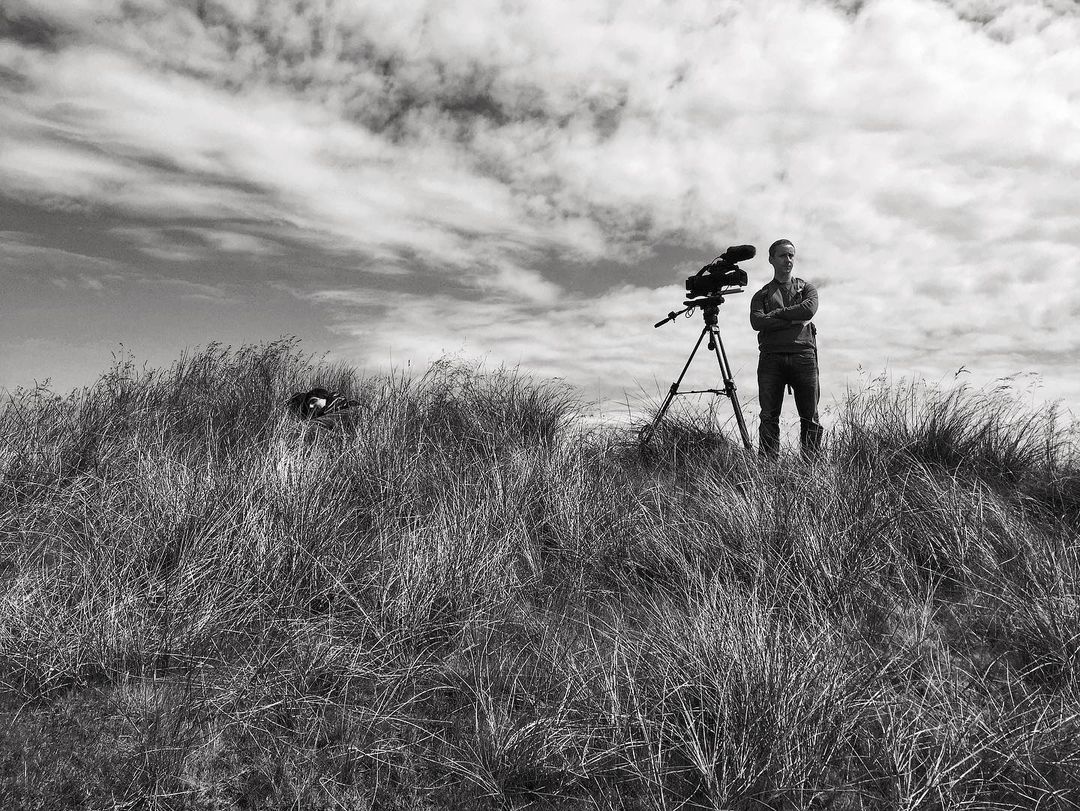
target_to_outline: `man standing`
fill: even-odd
[[[818,419],[819,388],[815,325],[810,322],[818,308],[818,293],[813,284],[792,276],[795,259],[795,250],[792,241],[780,239],[769,247],[769,261],[774,271],[774,278],[752,296],[750,318],[753,329],[757,331],[759,348],[758,381],[760,413],[760,435],[759,454],[774,459],[779,452],[779,422],[785,386],[791,386],[800,420],[800,445],[805,458],[813,457],[820,448],[822,429]]]

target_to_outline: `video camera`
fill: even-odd
[[[753,258],[756,254],[756,248],[752,245],[729,246],[724,253],[702,268],[694,275],[686,279],[685,284],[688,297],[707,296],[715,296],[737,291],[731,288],[740,288],[746,285],[748,281],[747,273],[739,267],[736,263]]]

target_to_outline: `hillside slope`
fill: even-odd
[[[574,392],[556,384],[444,362],[419,378],[371,377],[313,362],[288,341],[230,350],[215,345],[150,372],[119,363],[88,390],[63,398],[44,390],[17,392],[0,414],[0,803],[9,808],[365,808],[772,809],[1074,808],[1080,796],[1080,469],[1072,427],[979,392],[874,387],[846,403],[816,464],[763,465],[704,424],[673,418],[644,450],[629,429],[588,427],[578,418]],[[338,389],[359,401],[353,420],[330,432],[299,424],[281,406],[289,394],[316,384]]]

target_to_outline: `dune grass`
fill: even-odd
[[[435,364],[423,377],[368,376],[318,362],[283,341],[233,350],[211,345],[157,371],[119,362],[88,389],[63,398],[45,389],[17,391],[0,413],[0,803],[9,808],[598,809],[1062,809],[1080,806],[1080,469],[1073,431],[1050,410],[1026,412],[1001,395],[903,386],[870,388],[844,403],[820,460],[763,464],[700,420],[674,415],[643,450],[631,428],[591,427],[579,417],[575,392],[559,384],[450,362]],[[352,420],[331,433],[297,423],[282,407],[288,395],[319,383],[360,401]]]

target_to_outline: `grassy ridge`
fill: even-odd
[[[321,365],[283,342],[232,350],[214,346],[149,373],[120,363],[89,390],[64,399],[44,390],[18,392],[0,414],[0,804],[25,808],[837,808],[1075,808],[1080,802],[1080,466],[1070,432],[1048,411],[1023,413],[1005,399],[964,391],[870,388],[845,404],[820,462],[765,466],[691,419],[671,419],[644,452],[626,429],[584,427],[571,390],[513,374],[438,363],[423,378],[358,378],[350,369]],[[330,434],[299,426],[280,407],[287,395],[319,383],[361,401],[353,426]]]

